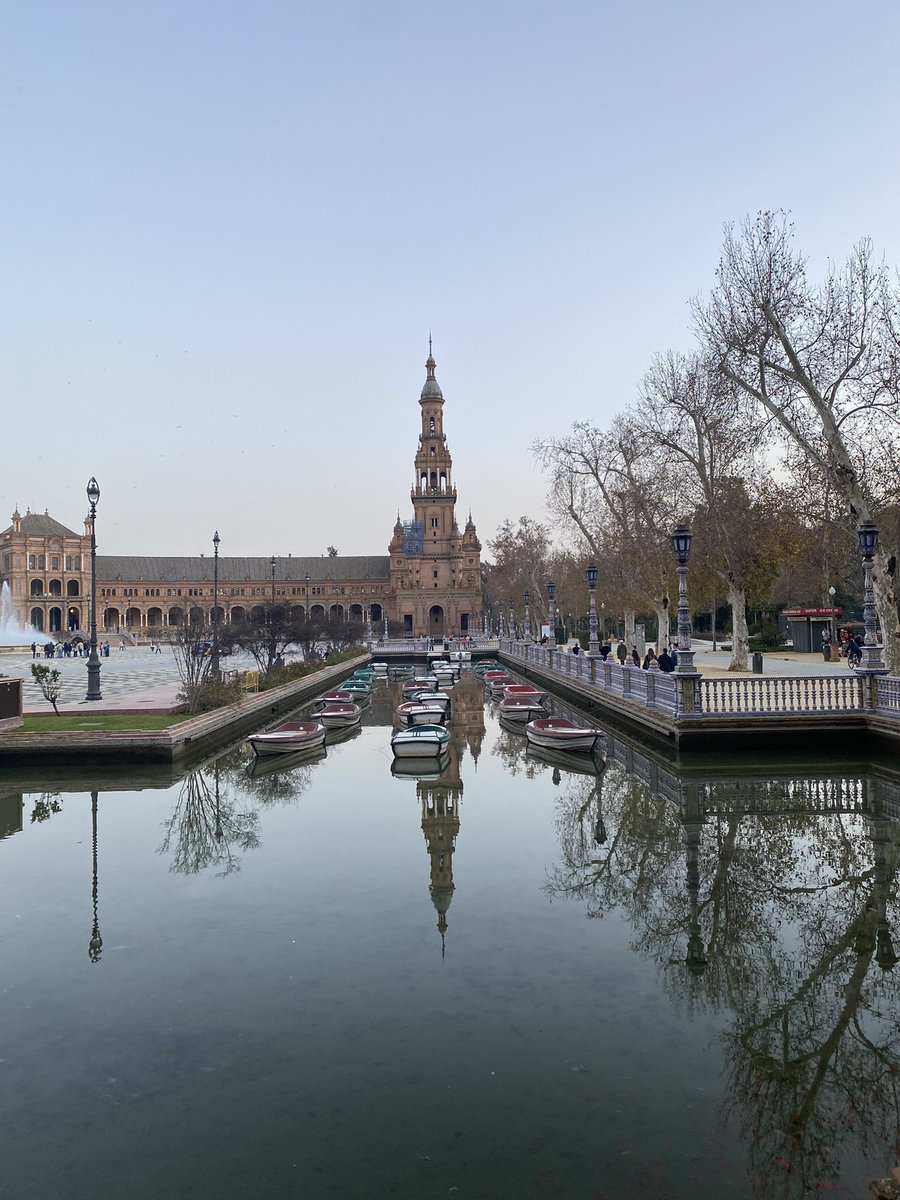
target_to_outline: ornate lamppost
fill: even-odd
[[[385,642],[387,641],[389,636],[388,617],[386,610],[383,610],[384,632],[384,638]]]
[[[881,649],[877,641],[877,612],[875,607],[872,574],[874,553],[877,547],[879,531],[873,522],[867,520],[858,529],[858,540],[864,568],[864,621],[865,631],[860,670],[871,673],[886,673]]]
[[[276,578],[275,580],[277,562],[275,556],[273,555],[270,560],[271,576],[271,611],[272,618],[274,621],[274,613],[276,598]]]
[[[365,608],[366,620],[366,629],[367,643],[371,646],[373,639],[373,633],[371,617],[371,606],[367,603]]]
[[[91,535],[91,583],[90,606],[90,649],[87,667],[87,675],[88,681],[86,697],[87,701],[102,700],[102,694],[100,688],[100,663],[97,652],[96,593],[96,542],[95,529],[97,505],[100,497],[100,489],[95,477],[92,476],[87,485],[86,492],[90,505]]]
[[[211,674],[217,679],[219,675],[219,653],[218,626],[219,620],[217,599],[218,591],[218,558],[220,539],[217,529],[213,535],[214,557],[214,594],[213,617],[213,641],[211,659]]]
[[[554,616],[555,583],[552,581],[548,581],[546,587],[548,602],[548,614],[549,632],[547,644],[550,647],[556,647],[556,639],[555,635],[556,627]]]
[[[530,612],[530,592],[526,590],[523,597],[524,603],[524,636],[526,641],[531,641]]]
[[[688,559],[693,536],[687,526],[679,525],[675,530],[671,539],[676,558],[679,589],[677,626],[678,630],[678,649],[675,673],[680,675],[695,674],[690,632],[690,614],[687,598],[687,583]]]
[[[589,653],[598,655],[600,646],[598,638],[598,630],[596,606],[595,592],[598,574],[598,568],[592,564],[586,570],[586,577],[589,589]]]
[[[515,634],[515,620],[512,606],[510,603],[508,611],[507,630],[509,639],[512,640]]]

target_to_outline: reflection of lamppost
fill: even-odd
[[[592,564],[585,570],[589,589],[589,653],[594,654],[599,653],[599,648],[595,591],[598,574],[597,568]]]
[[[387,642],[389,635],[388,617],[386,609],[383,611],[384,633],[384,638]]]
[[[213,617],[213,642],[211,660],[211,673],[216,679],[219,675],[218,608],[217,602],[218,586],[218,557],[220,538],[216,529],[213,536],[214,554],[214,594]]]
[[[92,905],[93,911],[92,932],[89,944],[89,958],[93,965],[100,961],[103,945],[99,927],[98,902],[98,833],[97,829],[98,811],[98,793],[95,789],[91,792],[92,808]]]
[[[530,614],[530,592],[526,590],[523,597],[524,603],[524,636],[526,641],[531,641]]]
[[[87,667],[88,684],[85,700],[90,701],[103,699],[100,688],[100,663],[97,652],[96,593],[96,539],[95,532],[96,510],[100,495],[100,489],[95,477],[92,476],[88,483],[86,492],[90,505],[91,535],[91,584],[90,607],[90,650]]]
[[[677,626],[678,630],[678,645],[677,662],[675,670],[676,674],[694,674],[693,653],[691,649],[690,616],[687,599],[687,565],[693,536],[686,526],[678,525],[675,530],[671,539],[676,558],[679,589]]]
[[[860,665],[860,670],[872,673],[884,673],[886,669],[883,664],[881,649],[877,642],[877,613],[875,608],[872,576],[873,558],[878,542],[879,530],[872,521],[866,521],[857,529],[859,546],[863,558],[864,576],[864,616],[865,634]]]
[[[556,624],[554,616],[555,583],[549,580],[546,585],[548,600],[548,621],[549,625],[548,646],[552,647],[556,647]]]

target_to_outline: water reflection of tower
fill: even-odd
[[[460,825],[459,809],[463,791],[460,769],[467,747],[476,765],[485,733],[483,687],[474,677],[467,677],[457,683],[451,691],[452,720],[450,724],[451,738],[448,748],[449,763],[439,780],[420,780],[416,786],[421,805],[422,826],[430,861],[430,895],[438,916],[437,927],[441,935],[443,953],[447,922],[447,914],[454,890],[452,858]]]

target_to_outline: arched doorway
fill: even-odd
[[[233,624],[242,623],[246,618],[245,609],[241,606],[235,606],[231,608],[230,621]]]
[[[103,615],[102,624],[103,630],[118,629],[120,624],[120,614],[118,608],[107,608]]]
[[[53,606],[49,611],[49,631],[53,633],[60,632],[62,628],[62,612],[60,608]]]
[[[329,616],[332,621],[344,621],[344,609],[342,605],[338,604],[333,604],[329,611]]]
[[[443,637],[444,633],[444,611],[441,605],[435,605],[430,608],[429,615],[429,635],[433,637]]]
[[[71,632],[80,628],[80,610],[76,607],[70,607],[67,612],[67,630]]]
[[[36,607],[31,610],[30,619],[30,623],[35,630],[42,632],[44,628],[44,618],[42,609]]]
[[[163,619],[162,610],[158,607],[150,607],[147,613],[147,623],[148,627],[158,628],[162,627]]]

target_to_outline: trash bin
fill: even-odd
[[[763,674],[763,657],[761,652],[754,652],[752,656],[752,673],[759,674]]]

